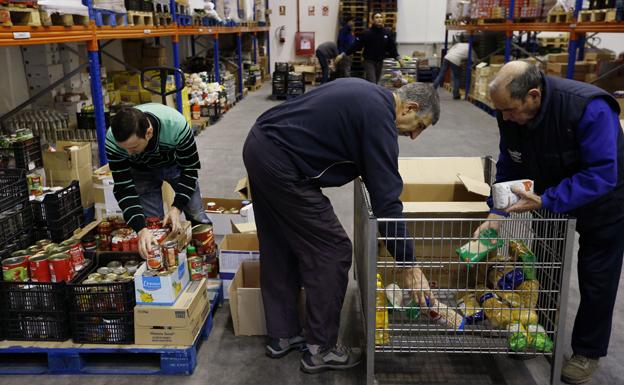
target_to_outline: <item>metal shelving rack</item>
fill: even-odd
[[[218,36],[224,34],[236,34],[236,46],[238,61],[239,92],[242,97],[242,46],[241,42],[242,34],[247,33],[252,34],[253,52],[253,61],[257,63],[257,33],[265,33],[268,62],[270,67],[269,26],[250,27],[194,26],[180,26],[176,12],[175,0],[170,0],[170,9],[172,14],[173,24],[165,26],[133,26],[113,27],[107,26],[99,27],[95,25],[92,0],[86,0],[86,5],[89,9],[90,24],[86,26],[74,26],[70,27],[56,26],[40,26],[34,27],[26,26],[0,27],[0,47],[45,44],[83,42],[87,45],[89,69],[94,109],[100,166],[107,164],[105,148],[106,128],[104,114],[104,101],[102,93],[100,62],[100,55],[104,54],[114,60],[123,64],[128,68],[134,69],[122,61],[103,51],[108,42],[100,44],[104,40],[157,38],[168,37],[172,38],[173,60],[174,68],[180,68],[179,46],[181,37],[191,36],[191,52],[195,52],[196,37],[203,36],[212,36],[214,40],[213,50],[215,63],[219,63],[219,51]],[[34,96],[0,118],[5,119],[17,112],[38,97]],[[74,70],[41,92],[48,92],[69,77],[73,76],[78,71]],[[178,110],[182,112],[182,95],[179,91],[176,96],[176,105]],[[215,65],[215,78],[219,80],[219,66]],[[178,86],[183,79],[177,77],[176,82]],[[268,0],[265,1],[268,10]]]
[[[568,32],[569,34],[567,78],[572,79],[574,75],[576,61],[584,59],[584,46],[587,33],[624,33],[624,22],[614,22],[604,23],[594,22],[590,23],[576,22],[583,3],[583,0],[576,0],[572,23],[520,22],[514,22],[514,16],[515,0],[509,0],[509,7],[507,20],[503,23],[456,25],[447,25],[444,48],[444,54],[448,49],[449,30],[462,30],[468,32],[469,36],[468,42],[470,47],[467,61],[465,95],[465,99],[469,100],[472,66],[472,46],[474,42],[474,31],[497,31],[506,33],[504,55],[505,63],[509,61],[511,56],[513,32]]]

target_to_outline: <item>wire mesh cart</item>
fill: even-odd
[[[472,234],[484,220],[476,217],[462,218],[431,215],[401,218],[374,218],[365,185],[357,179],[355,185],[354,239],[355,273],[359,286],[365,325],[366,341],[366,384],[371,385],[375,382],[375,355],[382,353],[473,353],[545,357],[551,364],[551,384],[559,383],[562,361],[567,299],[576,221],[567,217],[543,211],[515,215],[496,221],[499,227],[497,237],[489,239],[475,239]],[[420,302],[406,280],[412,268],[420,269],[429,282],[431,289],[426,305]],[[415,261],[396,261],[389,253],[391,244],[396,242],[414,247]],[[385,231],[400,224],[406,225],[406,235],[400,238],[385,235],[393,232]],[[493,163],[490,158],[484,158],[485,180],[490,183]]]

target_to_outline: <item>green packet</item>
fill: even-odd
[[[538,351],[545,352],[551,352],[553,349],[553,343],[543,327],[538,324],[527,324],[528,344],[529,348],[534,349]]]
[[[530,280],[536,279],[536,275],[535,266],[536,258],[534,254],[525,243],[521,240],[511,240],[509,243],[509,251],[511,256],[517,259],[520,259],[524,264],[522,268],[525,278],[525,279]]]
[[[511,324],[506,328],[509,334],[507,340],[509,349],[512,351],[517,352],[525,351],[528,345],[528,337],[526,329],[524,328],[522,324],[516,322]]]
[[[468,267],[472,267],[476,263],[482,261],[490,251],[503,246],[504,241],[498,238],[498,232],[494,229],[489,228],[480,232],[479,239],[470,241],[455,250],[462,261],[467,263]],[[493,244],[492,240],[496,240]]]

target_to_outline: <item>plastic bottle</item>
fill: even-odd
[[[375,345],[383,345],[389,343],[389,331],[388,310],[386,304],[386,297],[380,273],[377,274],[376,287],[376,306],[375,329]]]

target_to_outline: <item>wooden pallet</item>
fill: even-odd
[[[262,84],[261,83],[257,83],[253,85],[246,85],[246,88],[251,92],[259,90],[262,86]]]
[[[14,26],[41,26],[40,14],[38,9],[26,7],[18,7],[10,5],[11,6],[0,6],[0,26],[5,26],[9,27]]]
[[[574,19],[573,14],[573,12],[557,12],[553,11],[548,14],[547,18],[547,22],[550,23],[572,23]]]
[[[50,14],[46,11],[40,11],[40,17],[42,26],[54,26],[52,25],[69,27],[77,25],[89,26],[89,17],[84,15],[72,14],[66,14],[54,13]]]
[[[587,23],[612,22],[616,22],[616,9],[600,9],[598,10],[583,10],[579,12],[578,18],[578,22]]]
[[[486,24],[488,24],[505,23],[507,19],[503,18],[477,18],[479,19],[474,19],[472,20],[473,24],[481,25]]]
[[[154,24],[157,26],[165,26],[172,25],[173,23],[173,19],[170,13],[155,13],[154,18]]]
[[[133,26],[154,26],[154,18],[152,12],[132,11],[127,11],[127,19],[128,25]]]
[[[113,27],[127,25],[128,21],[126,14],[103,9],[93,9],[93,12],[96,26],[109,26]]]
[[[4,0],[0,0],[0,6],[9,6],[20,7],[35,8],[39,7],[36,0],[28,1],[24,1]]]

